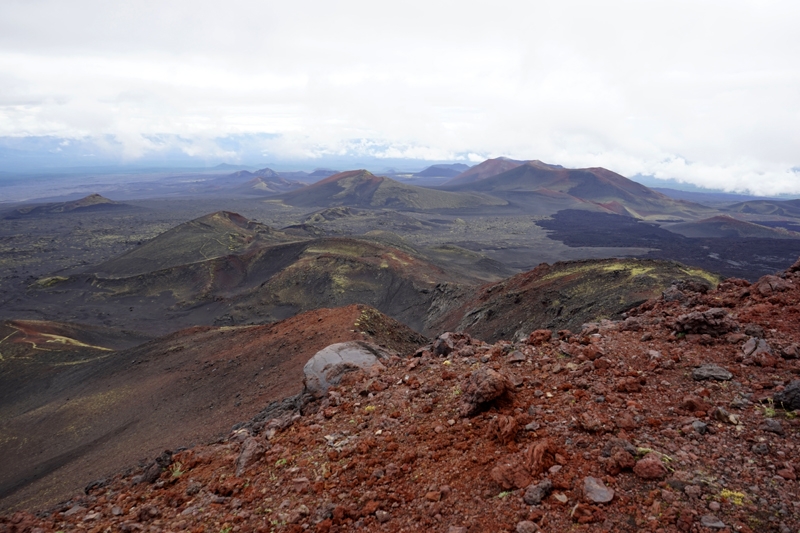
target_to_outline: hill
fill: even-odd
[[[542,328],[579,330],[582,324],[603,319],[618,319],[625,312],[649,299],[656,298],[676,282],[688,282],[709,287],[718,283],[719,278],[702,270],[689,268],[674,262],[630,259],[607,259],[564,262],[551,265],[543,264],[532,270],[483,287],[473,296],[435,322],[434,329],[441,331],[463,331],[488,342],[504,339],[527,337],[533,330]]]
[[[447,190],[481,192],[504,198],[511,202],[533,205],[541,204],[546,198],[553,203],[552,209],[559,210],[581,208],[642,218],[665,220],[669,219],[696,218],[705,213],[711,213],[715,211],[699,204],[672,199],[645,186],[603,168],[568,169],[535,161],[530,161],[515,166],[504,172],[480,178],[461,177],[455,178],[442,187]]]
[[[434,177],[448,177],[453,178],[470,169],[470,166],[463,164],[457,163],[455,164],[439,164],[430,166],[416,173],[412,175],[419,178]]]
[[[693,238],[761,238],[784,239],[795,239],[800,238],[800,233],[780,228],[773,228],[755,223],[739,220],[727,215],[722,215],[697,221],[664,226],[669,231]]]
[[[362,339],[404,354],[415,350],[425,339],[366,305],[337,309],[321,309],[267,326],[228,328],[191,328],[122,352],[107,352],[105,357],[84,360],[79,364],[68,364],[39,357],[1,360],[3,388],[17,393],[2,400],[0,422],[0,495],[4,509],[14,505],[35,506],[51,505],[92,482],[114,473],[120,464],[132,464],[139,459],[192,443],[205,443],[227,434],[234,423],[253,417],[269,403],[302,391],[303,364],[317,351],[330,343]],[[5,381],[9,368],[20,366],[34,368],[46,377],[48,385],[22,391]]]
[[[518,161],[501,157],[502,158],[491,159],[487,160],[464,171],[445,184],[445,186],[454,186],[467,184],[494,176],[515,168],[525,163],[525,161]]]
[[[780,216],[785,217],[800,218],[800,199],[782,201],[776,200],[754,200],[737,203],[722,209],[729,212],[736,212],[746,214]]]
[[[282,201],[289,205],[301,207],[332,207],[341,206],[374,208],[378,207],[405,210],[443,210],[507,205],[506,201],[486,195],[471,193],[457,193],[434,190],[401,183],[386,177],[378,177],[365,170],[355,170],[336,174],[304,188],[279,196]]]
[[[219,211],[179,225],[159,235],[155,238],[117,257],[88,270],[97,274],[116,277],[129,276],[151,272],[177,266],[234,254],[240,254],[250,249],[283,242],[293,241],[298,239],[263,224],[252,221],[236,213]]]
[[[10,220],[25,217],[33,217],[75,212],[115,210],[130,209],[134,207],[127,204],[115,202],[98,194],[92,194],[78,200],[67,202],[50,203],[46,204],[26,206],[18,208],[6,214],[4,218]]]
[[[444,334],[410,358],[387,358],[380,367],[348,373],[321,398],[296,404],[272,404],[267,424],[245,421],[225,439],[164,454],[157,447],[148,461],[115,475],[45,512],[8,515],[1,521],[8,531],[108,530],[332,532],[337,531],[518,531],[664,531],[794,531],[800,528],[797,445],[800,421],[793,410],[800,408],[799,315],[788,311],[800,298],[800,261],[788,272],[750,283],[732,279],[705,294],[685,289],[637,307],[624,322],[605,321],[578,332],[540,330],[524,341],[487,344],[462,334]]]
[[[22,308],[36,310],[36,316],[46,319],[63,318],[67,308],[69,321],[163,333],[194,325],[224,325],[272,322],[312,309],[360,303],[370,305],[420,331],[424,331],[441,310],[440,298],[462,293],[481,282],[458,264],[455,273],[436,265],[400,239],[374,235],[366,239],[330,237],[316,238],[292,236],[228,212],[219,212],[183,224],[120,256],[78,275],[44,278],[32,284]]]

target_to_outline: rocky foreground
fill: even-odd
[[[675,285],[658,300],[648,301],[621,321],[586,324],[580,332],[538,330],[526,342],[486,344],[463,334],[446,333],[415,354],[390,354],[360,342],[332,347],[307,365],[305,393],[275,404],[219,442],[190,449],[166,451],[153,461],[91,486],[65,504],[36,515],[20,513],[0,518],[0,531],[154,531],[230,532],[439,531],[451,533],[494,531],[760,531],[791,532],[800,529],[800,492],[797,484],[800,389],[800,261],[781,276],[767,276],[754,284],[730,278],[712,292],[691,284]],[[352,364],[341,363],[355,353]]]

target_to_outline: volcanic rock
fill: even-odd
[[[480,409],[482,405],[498,398],[508,391],[512,390],[512,386],[506,377],[493,369],[484,367],[473,372],[468,379],[463,389],[461,403],[459,410],[460,414],[465,417],[473,415]]]
[[[369,343],[357,341],[350,341],[343,343],[333,344],[316,353],[306,364],[304,368],[304,383],[306,391],[315,397],[319,398],[323,397],[328,388],[339,383],[344,374],[361,369],[365,370],[380,367],[380,360],[388,358],[389,354],[380,348]]]
[[[538,505],[545,498],[549,495],[553,488],[552,480],[547,479],[537,484],[532,484],[528,486],[522,500],[528,505]]]
[[[636,462],[636,464],[633,469],[634,473],[639,477],[646,480],[654,480],[663,479],[668,473],[667,469],[659,457],[655,454],[650,453],[642,459]]]
[[[800,409],[800,380],[794,380],[782,391],[778,392],[773,395],[773,400],[776,406],[778,406],[786,410],[796,410]]]
[[[728,312],[724,309],[720,308],[713,308],[706,311],[694,311],[677,317],[675,324],[675,329],[677,333],[692,334],[707,334],[713,337],[719,336],[738,329],[738,324],[728,316]]]
[[[726,381],[731,380],[733,376],[731,372],[715,364],[706,364],[696,368],[692,373],[693,380],[700,381],[711,379],[719,381]]]
[[[607,487],[601,479],[589,476],[584,479],[583,491],[584,497],[589,501],[595,503],[606,503],[611,501],[614,497],[614,490]]]
[[[237,477],[241,477],[247,469],[262,457],[265,449],[260,439],[253,437],[249,437],[244,442],[242,446],[242,450],[237,458],[235,474]]]

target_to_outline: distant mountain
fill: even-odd
[[[501,158],[491,159],[487,160],[464,171],[445,184],[445,186],[452,186],[465,184],[495,176],[502,173],[515,168],[525,163],[525,161],[518,161],[502,157]]]
[[[779,216],[800,218],[800,199],[784,200],[755,200],[738,203],[727,207],[724,211],[741,213],[746,214]]]
[[[127,209],[133,207],[127,204],[115,202],[104,197],[98,194],[92,194],[78,200],[67,202],[50,203],[46,204],[26,206],[18,208],[6,214],[5,219],[15,219],[25,217],[31,217],[56,214],[62,213],[92,211]]]
[[[254,178],[258,177],[263,178],[278,178],[281,176],[272,169],[265,168],[251,172],[246,170],[241,170],[230,175],[229,178]]]
[[[316,169],[308,175],[309,178],[314,179],[319,179],[326,178],[336,174],[340,172],[338,170],[324,169]]]
[[[463,174],[447,183],[441,188],[452,191],[467,191],[488,193],[515,202],[537,206],[548,200],[556,211],[571,208],[580,208],[644,218],[668,219],[697,218],[705,214],[710,214],[713,210],[704,206],[685,201],[675,200],[604,168],[569,169],[536,161],[521,163],[504,160],[494,160],[485,169],[484,177]],[[513,169],[489,176],[488,171],[492,168],[496,169],[505,165],[513,165]],[[467,172],[478,169],[479,165]]]
[[[247,166],[241,165],[234,165],[225,163],[221,163],[211,168],[211,170],[237,170],[241,169]]]
[[[279,196],[286,204],[302,207],[333,207],[338,206],[361,207],[382,207],[398,209],[417,209],[422,210],[451,209],[486,206],[502,206],[508,203],[492,196],[470,193],[457,193],[428,189],[398,182],[389,178],[376,176],[365,170],[356,170],[339,173],[304,188]]]
[[[261,177],[254,177],[254,178],[235,188],[233,192],[238,192],[244,194],[268,196],[279,194],[299,189],[306,186],[306,184],[296,181],[286,179],[282,177],[271,177],[267,178]]]
[[[454,164],[439,164],[430,166],[419,172],[412,175],[419,178],[442,177],[454,177],[470,169],[470,166],[460,163]]]
[[[721,215],[697,221],[664,226],[662,227],[674,233],[693,238],[761,238],[784,239],[800,239],[800,233],[789,231],[783,228],[775,228],[737,219],[727,215]]]

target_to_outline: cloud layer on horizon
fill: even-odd
[[[43,0],[0,4],[0,138],[51,137],[89,144],[124,163],[175,152],[202,159],[234,162],[259,151],[264,158],[306,160],[331,156],[426,160],[475,160],[503,155],[523,159],[535,158],[567,166],[603,166],[626,175],[645,174],[716,188],[765,194],[800,193],[800,155],[800,36],[795,28],[800,6],[793,1],[519,2],[410,2],[393,5],[360,1],[275,3],[187,1],[121,3]],[[253,138],[247,153],[219,139]]]

